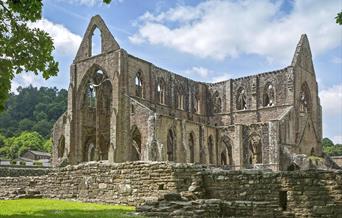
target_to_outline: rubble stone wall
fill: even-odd
[[[48,174],[51,170],[51,168],[44,168],[40,167],[40,168],[33,167],[29,167],[15,166],[16,167],[10,166],[0,166],[0,177],[10,177],[29,176],[39,176]]]
[[[68,199],[77,199],[83,201],[112,203],[117,204],[126,204],[138,206],[138,211],[148,216],[220,216],[227,217],[234,216],[239,217],[243,216],[250,217],[338,217],[342,212],[342,171],[306,171],[278,172],[249,170],[241,171],[230,171],[202,165],[161,162],[131,162],[112,164],[91,162],[83,164],[52,170],[48,175],[38,176],[0,177],[0,199],[10,199],[24,197],[38,197]]]

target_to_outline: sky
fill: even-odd
[[[40,76],[36,76],[30,73],[24,73],[17,76],[12,82],[12,91],[15,92],[18,86],[47,86],[67,89],[69,81],[69,68],[74,58],[91,17],[98,14],[102,17],[120,46],[132,54],[178,74],[191,78],[197,81],[213,82],[280,69],[290,65],[296,46],[302,33],[306,33],[309,38],[319,90],[319,94],[323,111],[323,136],[328,137],[336,143],[342,143],[342,27],[335,23],[336,14],[342,10],[342,0],[278,0],[265,0],[261,1],[247,0],[218,0],[206,1],[184,0],[148,0],[144,1],[132,0],[113,0],[109,5],[103,4],[101,0],[43,0],[43,19],[29,25],[47,31],[53,39],[55,47],[54,56],[59,63],[60,72],[58,76],[45,80]]]

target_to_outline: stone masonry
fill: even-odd
[[[318,95],[318,89],[307,35],[302,35],[298,44],[291,64],[279,70],[215,83],[198,82],[168,71],[128,53],[117,43],[100,16],[95,16],[91,20],[77,54],[70,68],[70,80],[67,111],[60,117],[54,126],[53,137],[53,165],[58,166],[93,161],[107,160],[112,163],[130,161],[172,161],[180,163],[198,163],[210,165],[222,165],[230,169],[259,168],[267,168],[275,170],[286,170],[293,165],[292,156],[298,154],[321,156],[322,121],[320,101]],[[102,39],[101,54],[92,55],[92,37],[95,29],[100,30]]]
[[[321,171],[315,170],[278,172],[254,170],[225,170],[205,165],[186,163],[158,162],[137,162],[113,163],[91,162],[52,170],[48,175],[36,176],[26,176],[0,177],[0,199],[30,198],[35,197],[66,199],[72,199],[84,201],[132,205],[137,206],[137,211],[147,216],[170,217],[275,217],[342,217],[342,171]]]

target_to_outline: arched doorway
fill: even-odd
[[[65,137],[63,136],[61,136],[59,140],[57,152],[58,154],[58,158],[62,158],[64,156],[65,150]]]
[[[175,156],[176,142],[176,138],[173,130],[171,129],[168,130],[167,139],[167,160],[170,161],[175,161]]]
[[[262,163],[262,147],[261,140],[260,136],[256,134],[252,134],[249,138],[249,159],[248,157],[249,164],[258,164]]]
[[[214,154],[213,150],[214,151],[213,137],[211,134],[208,139],[208,146],[209,164],[213,164],[214,162]]]
[[[131,148],[132,149],[131,158],[132,161],[136,161],[141,160],[141,135],[139,129],[135,126],[133,126],[131,130],[132,143]]]
[[[90,161],[89,154],[89,141],[93,142],[94,154],[92,160],[107,160],[108,156],[110,141],[110,126],[112,111],[112,84],[108,76],[101,67],[97,65],[93,65],[88,71],[82,80],[77,95],[77,106],[78,114],[76,122],[78,126],[77,129],[79,133],[78,143],[82,150],[83,161]]]
[[[190,163],[194,163],[195,162],[194,157],[194,147],[195,145],[194,134],[192,131],[189,135],[188,143],[190,156]]]
[[[221,165],[228,165],[232,166],[233,164],[232,146],[231,140],[227,137],[223,137],[221,141]]]
[[[94,143],[89,143],[87,147],[88,147],[87,150],[87,161],[94,161],[95,159],[95,147]]]

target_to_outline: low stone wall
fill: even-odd
[[[0,178],[0,198],[4,199],[8,198],[23,197],[39,197],[69,199],[76,199],[84,201],[113,203],[118,204],[138,205],[148,201],[154,200],[166,193],[175,191],[177,192],[187,190],[191,182],[191,175],[203,168],[202,166],[189,165],[185,164],[168,164],[164,162],[131,162],[111,164],[91,162],[85,164],[69,166],[51,171],[48,175],[36,177],[32,176],[8,177]]]
[[[49,174],[47,173],[51,172],[51,168],[33,167],[26,167],[8,166],[0,166],[0,177],[10,177],[29,176],[39,176]]]
[[[113,164],[95,163],[89,163],[52,170],[48,175],[38,176],[0,177],[0,199],[6,199],[28,197],[39,197],[69,199],[77,199],[82,201],[101,202],[133,205],[138,206],[138,212],[150,216],[233,217],[337,217],[342,214],[342,171],[314,171],[270,172],[250,170],[244,171],[231,171],[194,164],[179,164],[163,162],[132,162]]]

